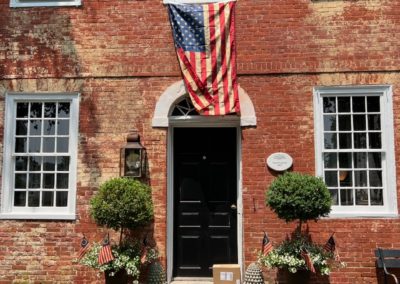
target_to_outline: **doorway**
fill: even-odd
[[[188,128],[176,126],[173,130],[173,250],[173,277],[212,277],[212,264],[225,263],[238,263],[238,236],[237,214],[238,206],[237,202],[238,186],[237,127],[213,127],[209,128],[201,127]]]

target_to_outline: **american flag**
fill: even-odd
[[[301,255],[305,261],[305,263],[308,269],[313,273],[317,272],[316,271],[310,256],[307,250],[304,249],[301,251]]]
[[[84,235],[81,241],[80,248],[80,249],[78,253],[78,260],[81,260],[87,252],[89,248],[89,243],[85,236],[86,235]]]
[[[335,241],[333,237],[333,234],[328,240],[326,244],[324,245],[324,249],[329,252],[334,252],[336,247]]]
[[[264,235],[262,245],[262,251],[264,255],[266,255],[272,251],[273,249],[272,243],[270,241],[266,233],[264,231]]]
[[[185,84],[194,106],[202,115],[223,115],[231,113],[239,113],[240,109],[236,69],[236,59],[234,19],[235,1],[230,1],[221,3],[201,4],[169,4],[168,8],[177,54]]]
[[[101,266],[102,265],[111,261],[114,260],[114,256],[113,256],[109,240],[109,235],[107,235],[105,239],[103,241],[102,248],[101,246],[100,252],[98,256],[98,262]]]
[[[143,265],[146,262],[148,249],[147,248],[148,244],[147,239],[147,234],[143,241],[143,245],[141,253],[141,257],[140,260]]]

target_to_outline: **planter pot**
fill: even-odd
[[[111,276],[109,275],[110,271],[106,271],[105,274],[105,283],[108,284],[125,284],[132,283],[132,280],[130,276],[128,275],[127,274],[125,270],[120,270],[113,276]]]
[[[284,270],[283,273],[285,277],[284,277],[286,281],[287,284],[306,284],[310,283],[310,278],[311,274],[310,271],[306,270],[300,270],[295,273],[291,273],[287,270]]]

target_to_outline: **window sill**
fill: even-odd
[[[370,219],[395,218],[400,218],[399,214],[395,213],[381,213],[373,212],[374,213],[359,212],[361,213],[355,212],[347,213],[332,213],[322,219],[344,219],[346,218],[351,219],[349,218],[359,219],[366,218]]]
[[[13,1],[9,4],[11,8],[18,8],[37,7],[69,7],[73,6],[77,7],[81,6],[81,1],[60,1],[56,2],[52,1],[36,1],[30,2],[26,1],[16,2],[18,1]]]
[[[31,214],[25,213],[21,214],[17,213],[1,213],[0,216],[0,220],[76,220],[77,218],[75,214]]]

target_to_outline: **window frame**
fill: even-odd
[[[2,181],[0,219],[37,219],[60,220],[76,220],[76,195],[77,173],[78,134],[79,118],[79,93],[31,93],[7,92],[5,101],[4,142]],[[16,111],[16,104],[19,102],[56,102],[60,101],[70,101],[69,150],[67,154],[70,158],[68,197],[68,206],[64,207],[51,207],[47,208],[37,207],[26,207],[15,209],[12,203],[14,190],[13,187],[14,159],[14,142],[16,126],[16,121],[15,117]]]
[[[381,133],[382,145],[381,149],[382,153],[382,166],[383,206],[371,206],[355,205],[347,206],[333,205],[329,217],[398,217],[397,198],[396,173],[395,169],[394,134],[393,106],[392,95],[392,86],[388,85],[369,85],[367,86],[327,86],[315,87],[313,91],[314,115],[314,120],[315,132],[314,136],[315,144],[315,155],[316,175],[323,178],[323,145],[324,141],[323,110],[323,97],[330,96],[340,97],[341,96],[353,96],[357,95],[362,96],[375,95],[379,95],[381,107]],[[353,148],[346,152],[354,153]]]
[[[43,1],[39,0],[32,1],[22,0],[10,0],[10,7],[14,8],[23,7],[54,7],[75,6],[81,6],[81,0],[73,0],[55,1],[51,1],[47,0]]]

